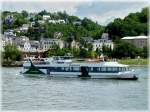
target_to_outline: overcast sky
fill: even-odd
[[[138,2],[136,1],[141,1],[139,0],[132,2],[125,1],[121,2],[114,1],[116,2],[108,1],[110,2],[99,1],[101,0],[95,1],[89,0],[85,2],[80,2],[77,0],[76,2],[74,1],[64,1],[66,0],[60,1],[60,0],[56,2],[57,1],[50,2],[46,1],[32,0],[32,3],[30,0],[21,2],[12,0],[2,1],[2,10],[13,11],[19,11],[26,10],[30,12],[38,12],[45,9],[46,10],[50,12],[64,11],[65,10],[68,14],[73,15],[79,16],[81,18],[87,17],[93,20],[93,21],[97,21],[100,24],[105,25],[114,20],[114,18],[123,18],[132,12],[136,12],[141,11],[142,8],[146,6],[148,6],[148,2]]]

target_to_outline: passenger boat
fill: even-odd
[[[29,74],[35,75],[40,74],[47,75],[53,77],[80,77],[93,78],[97,78],[116,79],[126,79],[137,80],[138,78],[135,73],[135,71],[130,69],[128,65],[118,64],[120,63],[114,62],[108,62],[90,63],[76,63],[71,61],[73,60],[69,58],[71,57],[64,57],[59,56],[55,57],[45,59],[42,59],[45,61],[41,61],[34,63],[35,62],[30,59],[27,62],[23,64],[23,70],[22,72],[24,75]]]

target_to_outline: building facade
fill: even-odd
[[[57,20],[51,20],[47,21],[50,23],[57,24],[65,24],[66,23],[65,20],[61,19]]]
[[[43,20],[47,20],[50,19],[50,15],[43,15]]]
[[[123,37],[122,40],[130,43],[134,45],[139,48],[143,48],[143,47],[148,45],[148,36],[132,36],[128,37]]]
[[[2,49],[0,50],[4,51],[4,47],[9,44],[13,45],[11,44],[13,44],[13,40],[15,37],[11,35],[2,35],[1,33],[1,47]]]
[[[41,38],[40,43],[40,48],[45,51],[52,47],[53,45],[57,45],[61,48],[65,47],[64,46],[64,41],[63,41],[59,39],[53,39],[45,38]]]
[[[94,39],[92,44],[93,46],[93,47],[94,52],[97,48],[98,49],[102,50],[102,47],[105,46],[106,46],[112,49],[114,48],[114,44],[113,44],[112,40],[109,40],[109,35],[107,33],[103,33],[101,37],[101,39],[95,40]]]

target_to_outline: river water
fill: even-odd
[[[88,79],[84,80],[79,78],[61,78],[39,77],[25,77],[19,74],[21,68],[16,68],[2,68],[2,110],[15,110],[19,111],[24,110],[28,111],[33,110],[45,111],[56,110],[83,110],[81,111],[89,110],[87,111],[94,110],[111,110],[109,111],[116,110],[120,111],[123,110],[128,110],[126,111],[133,110],[148,110],[148,67],[133,67],[139,75],[138,74],[139,80],[135,81],[124,80],[92,79]]]

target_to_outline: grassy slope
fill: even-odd
[[[148,59],[122,59],[117,61],[122,64],[133,65],[148,65]]]

